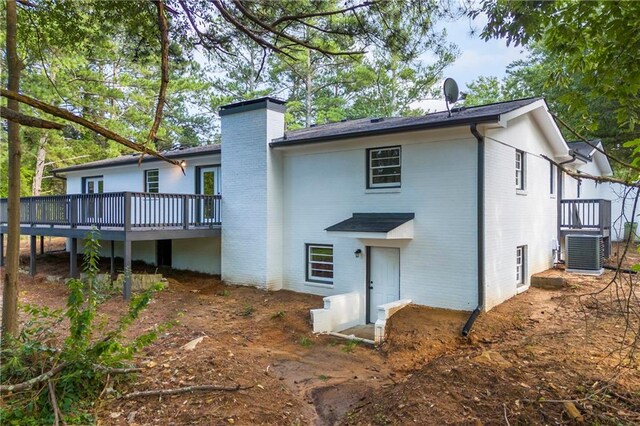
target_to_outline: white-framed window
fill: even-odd
[[[517,190],[525,190],[525,152],[518,150],[516,150],[515,155],[515,181]]]
[[[555,165],[553,163],[549,163],[550,167],[550,195],[554,195],[556,194],[556,190],[557,184],[556,186],[557,176],[557,169]]]
[[[152,193],[159,193],[159,169],[151,169],[144,172],[145,180],[145,192]]]
[[[306,244],[306,279],[308,282],[312,282],[331,285],[333,282],[334,270],[333,249],[333,245],[310,244]]]
[[[526,246],[518,246],[516,249],[516,285],[519,287],[525,285],[526,263]]]
[[[401,146],[392,146],[394,147],[374,148],[367,150],[367,188],[397,188],[401,186]]]

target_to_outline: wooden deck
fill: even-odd
[[[93,229],[97,229],[101,240],[111,241],[111,268],[114,273],[114,241],[124,241],[124,263],[125,277],[131,270],[131,241],[217,237],[221,232],[221,196],[217,195],[142,193],[138,192],[115,192],[117,193],[75,194],[53,196],[25,197],[20,199],[20,222],[21,234],[31,236],[31,259],[30,272],[35,275],[36,240],[37,236],[55,236],[70,238],[70,276],[78,277],[77,256],[77,242]],[[6,199],[0,199],[0,266],[4,259],[4,234],[7,233],[8,204]],[[130,278],[125,278],[124,297],[129,298],[131,293]]]
[[[605,257],[609,256],[611,252],[611,229],[612,225],[611,212],[611,201],[600,199],[563,199],[561,202],[561,207],[558,227],[563,240],[566,235],[575,234],[595,234],[600,235],[604,238],[605,244]],[[565,242],[561,241],[561,245]]]

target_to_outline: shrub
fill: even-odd
[[[116,320],[112,328],[101,333],[96,323],[96,314],[104,298],[100,293],[97,281],[99,254],[99,233],[94,230],[87,235],[83,265],[86,276],[84,280],[72,279],[67,282],[70,290],[66,309],[57,310],[29,305],[21,307],[27,316],[18,337],[12,340],[5,338],[0,351],[0,380],[6,393],[0,415],[3,424],[30,425],[54,423],[56,415],[52,396],[56,399],[62,417],[60,421],[70,424],[84,424],[95,423],[90,410],[105,386],[106,376],[117,368],[127,367],[126,363],[139,350],[153,341],[165,324],[130,340],[124,339],[124,333],[151,301],[154,293],[162,289],[162,284],[158,283],[145,292],[132,297],[128,311]],[[36,382],[27,389],[12,393],[10,386],[28,381],[48,371],[57,371],[50,378]],[[54,329],[65,320],[69,322],[68,335],[62,340]]]

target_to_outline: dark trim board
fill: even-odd
[[[167,239],[185,239],[215,237],[221,236],[221,226],[216,227],[208,228],[183,229],[141,230],[126,232],[122,230],[111,230],[103,229],[99,230],[100,234],[100,240],[127,241],[145,241]],[[92,228],[66,228],[44,227],[35,227],[28,226],[19,228],[22,235],[46,236],[52,236],[83,239]],[[7,225],[0,225],[0,233],[5,234],[9,231]]]
[[[366,271],[365,278],[366,276],[365,285],[365,302],[366,320],[366,324],[371,323],[370,306],[369,308],[370,300],[370,296],[371,274],[370,276],[371,266],[370,256],[371,250],[371,246],[366,246],[365,250],[366,262]]]

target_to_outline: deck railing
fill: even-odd
[[[54,196],[24,197],[20,199],[20,224],[32,226],[67,226],[73,228],[80,226],[90,226],[116,228],[127,230],[158,228],[181,228],[185,229],[221,225],[221,195],[175,194],[146,193],[136,192],[116,192],[114,193],[86,194],[74,194]],[[7,199],[0,199],[0,223],[7,223]]]
[[[562,209],[561,210],[560,224],[561,228],[567,229],[602,230],[611,228],[611,201],[600,199],[563,199],[561,202]]]

